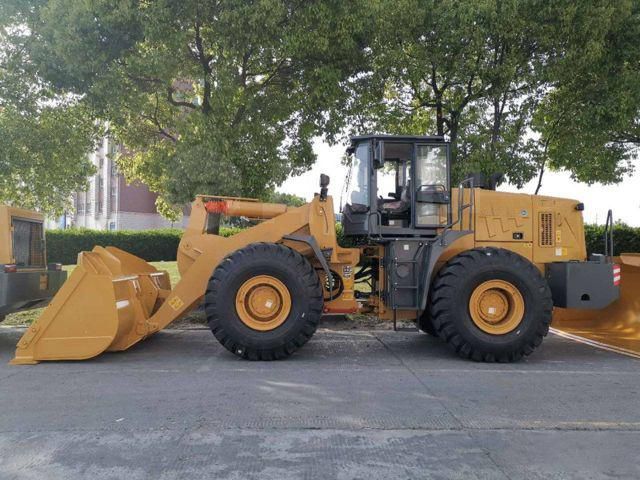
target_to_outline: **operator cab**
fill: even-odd
[[[366,235],[379,237],[420,236],[436,235],[437,231],[451,222],[450,195],[450,171],[449,144],[441,137],[372,135],[353,137],[347,152],[350,169],[346,179],[345,193],[343,197],[342,222],[345,235]]]

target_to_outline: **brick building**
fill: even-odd
[[[104,230],[138,230],[171,227],[185,227],[189,217],[184,216],[181,220],[173,223],[161,216],[156,209],[155,202],[157,195],[152,192],[143,184],[127,184],[123,175],[118,171],[113,158],[120,148],[112,139],[104,138],[98,148],[91,155],[91,160],[97,170],[95,175],[89,179],[89,189],[84,192],[77,192],[74,197],[75,212],[67,222],[68,226],[83,227]]]

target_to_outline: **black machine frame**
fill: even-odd
[[[451,170],[450,143],[440,136],[405,136],[383,135],[352,136],[348,153],[353,153],[358,145],[364,142],[368,143],[367,173],[368,177],[368,202],[366,211],[355,211],[345,208],[343,212],[343,223],[345,230],[345,235],[364,235],[378,239],[392,237],[436,237],[441,229],[453,226],[450,194],[451,190]],[[446,185],[438,184],[426,184],[419,186],[413,184],[410,193],[410,222],[408,227],[387,226],[383,225],[381,213],[377,206],[378,200],[377,170],[383,166],[385,155],[385,146],[391,144],[411,144],[411,157],[410,162],[412,179],[417,177],[417,150],[422,146],[429,146],[446,147]],[[427,225],[418,225],[417,218],[417,203],[431,203],[445,205],[447,209],[447,222]],[[425,192],[419,196],[425,198],[428,194],[430,202],[420,202],[417,194],[420,187],[432,187],[432,192]]]
[[[473,179],[466,180],[459,185],[457,218],[453,220],[451,200],[451,171],[450,144],[441,136],[414,136],[368,135],[352,137],[350,146],[346,153],[352,154],[362,142],[368,142],[368,153],[366,161],[368,184],[368,203],[366,210],[360,209],[353,211],[347,206],[342,213],[343,233],[348,236],[365,236],[371,242],[383,245],[385,249],[383,265],[386,278],[384,292],[384,302],[395,312],[399,309],[412,309],[418,312],[424,310],[426,306],[431,276],[437,260],[450,243],[473,232],[469,230],[451,230],[462,218],[463,213],[467,208],[471,217],[473,206]],[[439,190],[430,189],[427,203],[445,205],[447,210],[446,221],[442,223],[418,226],[416,221],[417,193],[421,187],[412,182],[410,202],[410,223],[408,227],[388,226],[383,225],[382,215],[378,207],[377,169],[383,167],[385,156],[385,144],[411,144],[411,179],[417,178],[417,150],[421,145],[446,147],[446,185],[426,184],[421,186],[436,187],[444,187]],[[463,203],[465,186],[472,188],[468,205]]]

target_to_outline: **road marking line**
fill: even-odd
[[[549,331],[554,334],[564,338],[588,345],[605,350],[624,355],[637,359],[640,359],[640,354],[633,351],[621,347],[617,347],[609,345],[593,340],[587,339],[587,338],[572,334],[561,331],[554,328],[550,328]]]

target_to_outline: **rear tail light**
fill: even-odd
[[[13,273],[17,272],[17,266],[14,264],[5,264],[3,269],[5,273]]]
[[[613,282],[616,287],[620,284],[621,276],[621,268],[618,264],[613,264]]]
[[[53,271],[61,271],[62,269],[62,264],[60,263],[49,263],[48,266],[48,270]]]

